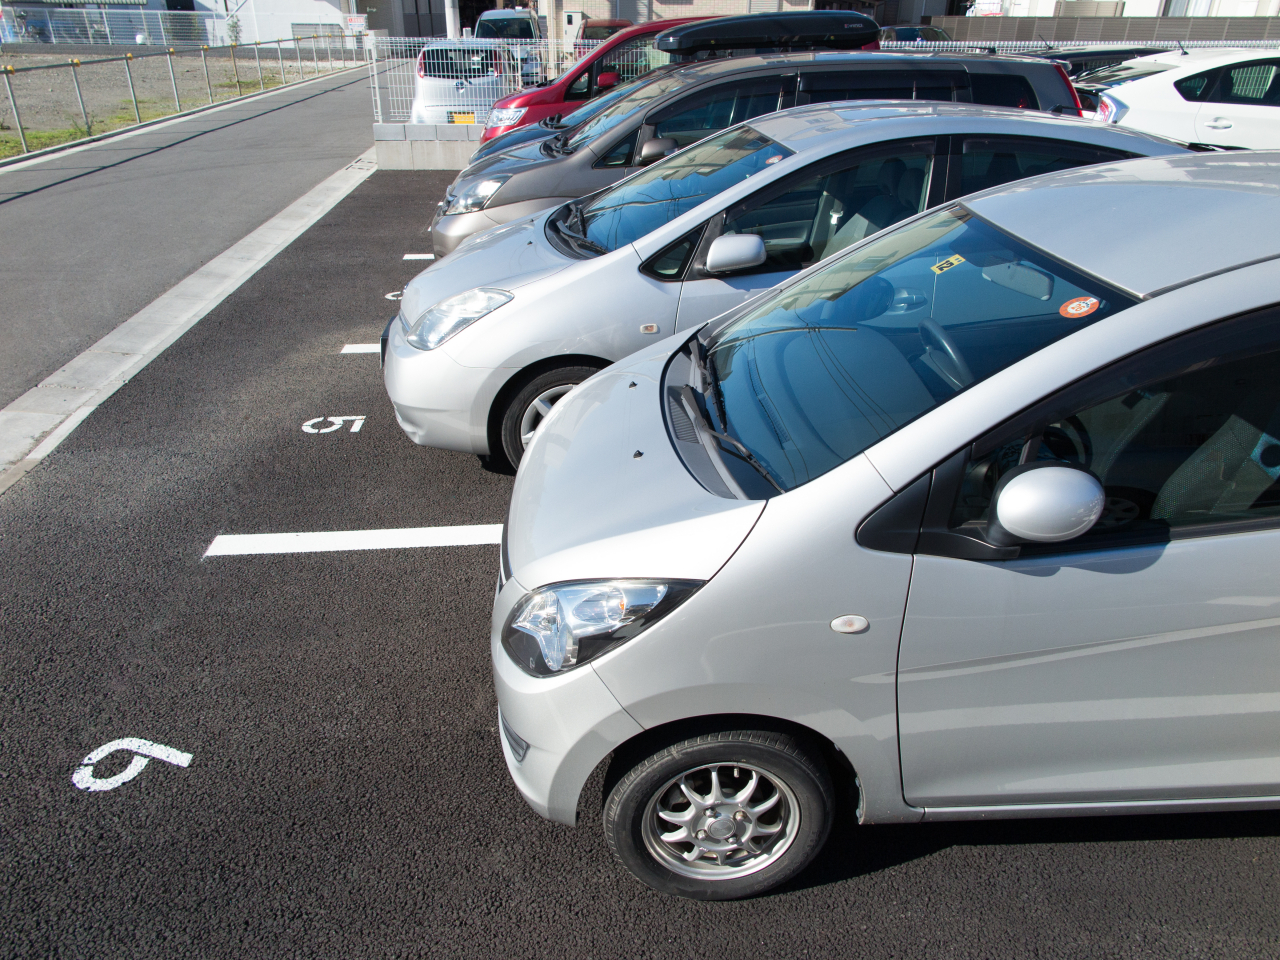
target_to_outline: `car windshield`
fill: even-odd
[[[1146,61],[1128,61],[1099,68],[1082,74],[1077,82],[1103,88],[1108,88],[1174,69],[1174,64]]]
[[[652,100],[689,83],[689,79],[673,74],[668,74],[658,78],[647,78],[630,86],[624,90],[615,92],[618,96],[608,108],[598,114],[576,132],[568,142],[566,149],[570,154],[580,147],[625,122],[642,109]]]
[[[749,177],[793,152],[747,127],[737,127],[710,138],[656,164],[597,197],[582,212],[582,230],[592,244],[610,252],[634,241],[737,183]]]
[[[485,39],[492,38],[512,40],[531,40],[535,39],[531,21],[524,17],[507,17],[505,18],[481,19],[476,28],[475,37]]]
[[[951,207],[887,233],[775,295],[745,315],[704,336],[710,386],[706,411],[716,430],[740,441],[781,489],[791,489],[829,471],[950,398],[1055,341],[1132,305],[1133,300],[1027,247],[958,207]],[[763,490],[759,469],[726,445],[721,456],[746,490]]]
[[[588,41],[600,41],[605,40],[623,28],[620,26],[596,26],[588,25],[582,29],[581,39]]]

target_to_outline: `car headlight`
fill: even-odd
[[[401,322],[406,331],[406,342],[421,350],[433,350],[472,323],[513,299],[512,293],[500,289],[480,287],[450,297],[436,303],[421,314],[412,324],[402,311]]]
[[[529,108],[498,108],[491,110],[487,120],[487,126],[492,127],[510,126],[518,124]]]
[[[492,197],[509,178],[509,176],[497,176],[472,183],[453,196],[446,211],[447,215],[463,214],[478,211],[484,208]]]
[[[515,607],[503,628],[502,644],[515,663],[532,676],[548,676],[579,666],[634,637],[684,601],[703,585],[700,581],[646,579],[581,581],[551,585],[531,592]]]

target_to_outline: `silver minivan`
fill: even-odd
[[[791,878],[818,853],[836,817],[872,823],[1280,807],[1280,440],[1280,153],[1233,153],[1138,159],[1043,175],[927,211],[826,260],[731,315],[659,342],[579,385],[556,406],[532,439],[518,472],[504,537],[491,643],[503,752],[517,787],[540,815],[575,824],[585,781],[605,760],[603,826],[611,850],[633,875],[661,891],[708,900],[750,896]]]

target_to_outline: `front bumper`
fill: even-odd
[[[482,455],[489,454],[487,430],[488,411],[507,371],[463,366],[456,361],[442,348],[428,351],[419,350],[407,344],[402,324],[394,322],[388,327],[383,370],[384,384],[400,425],[411,440],[420,445]]]
[[[434,252],[438,258],[454,251],[466,238],[484,231],[565,203],[567,198],[543,198],[493,206],[472,213],[445,215],[448,199],[438,204],[430,229]]]
[[[495,599],[491,653],[499,710],[499,736],[510,775],[529,805],[542,816],[559,823],[575,825],[580,791],[595,767],[614,749],[643,730],[625,711],[589,664],[554,677],[533,677],[518,668],[501,645],[500,631],[511,609],[527,592],[515,579],[508,580]],[[524,744],[522,759],[516,754]]]

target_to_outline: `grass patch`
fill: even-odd
[[[73,142],[83,138],[85,134],[81,127],[63,130],[31,132],[26,132],[26,138],[29,148],[33,151]],[[20,138],[15,134],[0,135],[0,159],[5,159],[23,154]]]

